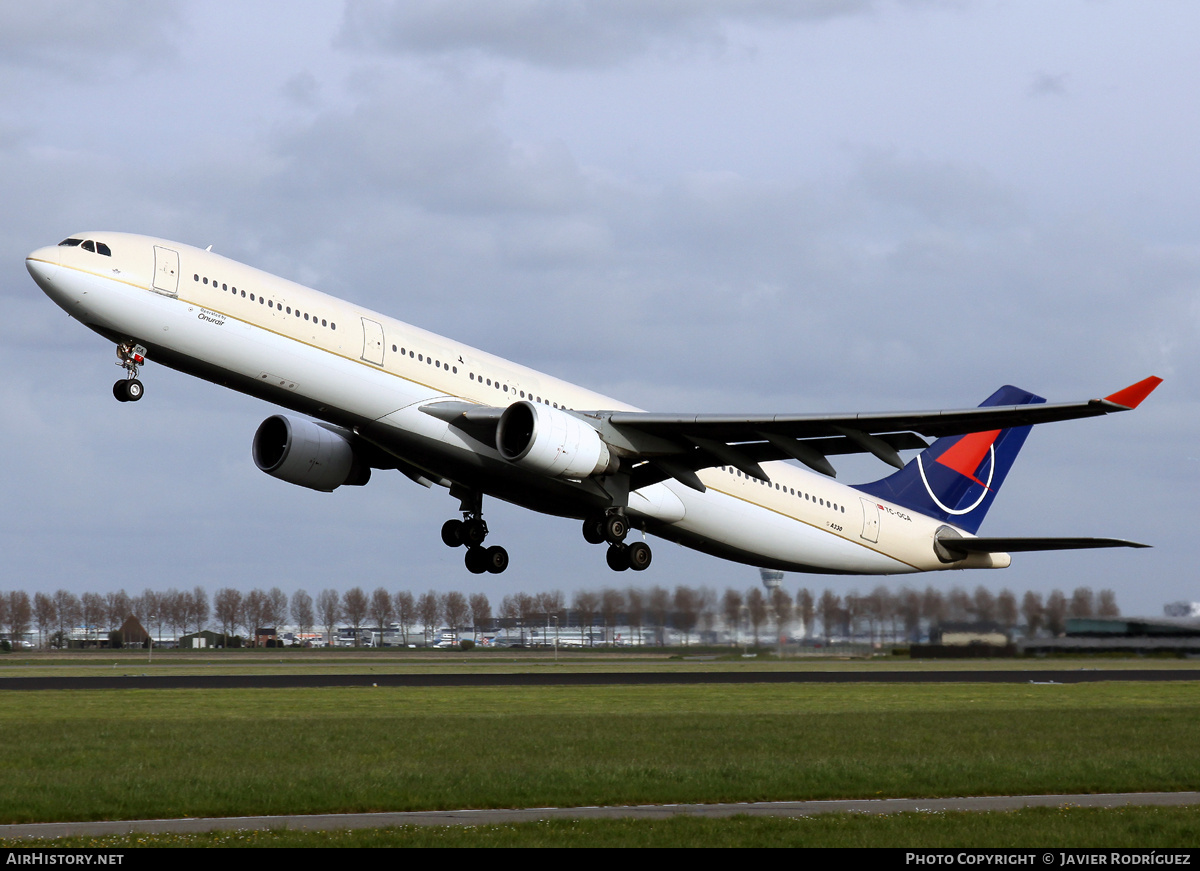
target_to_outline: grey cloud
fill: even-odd
[[[935,226],[956,226],[960,228],[1011,227],[1025,219],[1024,211],[1013,196],[983,169],[947,161],[936,161],[918,157],[902,158],[890,153],[874,151],[863,154],[858,161],[857,180],[864,193],[880,207],[915,215]]]
[[[1039,71],[1027,91],[1028,95],[1033,97],[1054,96],[1060,96],[1067,94],[1067,81],[1069,77],[1068,73],[1053,74]]]
[[[727,27],[733,23],[816,21],[864,13],[879,5],[875,0],[631,0],[462,0],[446,3],[435,0],[368,0],[348,4],[339,43],[348,47],[421,54],[473,51],[550,67],[603,67],[613,65],[665,44],[725,44]]]
[[[39,0],[35,2],[6,2],[0,14],[0,67],[32,65],[70,75],[101,69],[118,61],[140,65],[173,53],[182,18],[182,0],[112,0],[102,3],[80,3],[69,0]]]
[[[26,142],[30,133],[29,127],[24,126],[18,127],[0,121],[0,155],[16,151],[18,147]]]
[[[320,83],[312,73],[306,70],[291,77],[284,84],[282,90],[283,95],[294,104],[307,108],[318,106],[318,99],[321,89]]]
[[[357,192],[386,191],[393,201],[414,203],[429,211],[475,213],[493,210],[558,210],[569,207],[582,180],[570,153],[554,144],[530,145],[514,142],[489,120],[494,94],[485,86],[453,89],[436,82],[406,83],[385,94],[368,98],[352,110],[322,113],[313,123],[284,136],[278,147],[289,162],[288,182],[323,191]]]

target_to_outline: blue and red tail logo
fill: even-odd
[[[879,481],[856,486],[860,491],[945,521],[975,534],[1032,427],[1025,426],[942,438],[937,440],[901,470]],[[1015,387],[1005,385],[984,401],[980,407],[1044,403],[1045,399]]]

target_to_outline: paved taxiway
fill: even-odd
[[[286,829],[318,831],[406,826],[468,826],[497,825],[558,819],[660,819],[682,815],[714,818],[740,815],[798,817],[829,813],[889,814],[906,812],[1005,811],[1038,806],[1108,808],[1130,806],[1177,806],[1200,805],[1200,792],[1154,793],[967,797],[923,799],[844,800],[606,807],[504,809],[478,809],[382,813],[78,822],[0,825],[0,838],[47,838],[144,833],[199,833],[211,831]]]

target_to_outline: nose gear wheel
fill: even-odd
[[[119,401],[124,402],[136,401],[140,399],[144,393],[144,387],[139,379],[131,378],[130,379],[120,380],[114,383],[113,390],[114,397]]]

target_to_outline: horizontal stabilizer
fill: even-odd
[[[996,537],[962,538],[954,536],[939,536],[936,542],[957,558],[972,553],[1022,552],[1121,547],[1146,548],[1150,545],[1119,539],[1080,537]]]

